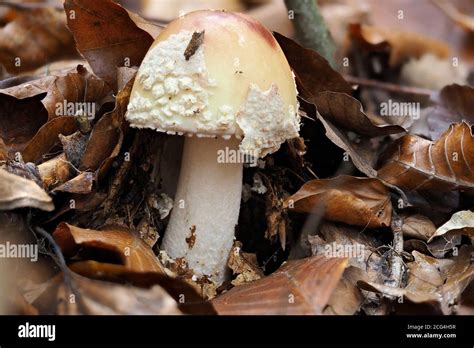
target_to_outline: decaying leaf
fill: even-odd
[[[414,190],[431,190],[444,191],[470,189],[474,188],[474,174],[470,168],[474,168],[474,138],[470,127],[466,122],[451,125],[440,138],[433,142],[414,135],[405,135],[397,141],[383,154],[381,167],[378,171],[378,176],[381,180],[409,191]]]
[[[359,282],[359,286],[365,290],[377,292],[401,298],[405,298],[414,303],[428,303],[435,306],[439,306],[444,314],[451,314],[455,311],[459,298],[465,289],[474,278],[474,265],[470,264],[471,247],[467,246],[461,248],[457,257],[453,259],[436,259],[414,251],[413,254],[415,261],[408,264],[409,269],[407,286],[404,288],[397,288],[370,282]]]
[[[216,298],[212,302],[218,314],[225,315],[239,314],[250,315],[258,315],[285,314],[289,315],[322,314],[323,310],[332,294],[347,264],[347,260],[342,258],[327,259],[319,256],[315,256],[306,259],[289,261],[278,270],[269,276],[234,288]]]
[[[39,8],[18,12],[16,16],[4,26],[0,30],[0,61],[10,73],[17,73],[31,70],[66,56],[73,56],[77,54],[74,48],[74,43],[71,34],[67,28],[64,13],[55,9],[45,8]]]
[[[1,168],[0,169],[0,210],[11,210],[23,207],[30,207],[48,211],[54,210],[54,205],[50,196],[34,182],[16,175],[10,173]]]
[[[112,89],[117,90],[117,67],[128,66],[139,66],[149,48],[160,29],[134,14],[130,13],[119,5],[111,1],[79,0],[66,0],[64,5],[67,17],[67,24],[74,36],[77,48],[90,64],[95,74],[105,80]],[[74,13],[74,18],[69,14]]]
[[[447,58],[450,53],[449,46],[445,43],[418,33],[408,32],[403,32],[391,29],[357,24],[348,25],[351,38],[357,41],[363,46],[371,50],[381,50],[379,51],[389,50],[390,54],[389,61],[389,65],[393,67],[402,63],[407,59],[411,57],[419,58],[426,53],[431,53],[441,58]]]
[[[78,175],[72,179],[57,187],[52,192],[65,192],[81,194],[89,194],[92,190],[95,178],[95,174],[92,172],[83,172]]]
[[[392,207],[388,190],[380,180],[369,178],[360,178],[342,175],[331,179],[318,179],[310,181],[304,184],[297,193],[288,198],[285,202],[285,206],[294,211],[301,212],[311,213],[317,210],[328,220],[343,222],[356,225],[372,227],[389,226],[391,221]]]
[[[46,123],[42,126],[21,152],[22,159],[27,162],[37,162],[42,160],[44,155],[49,153],[49,152],[54,145],[60,143],[59,135],[68,135],[74,133],[77,129],[77,124],[75,116],[60,116],[62,117],[57,117]]]
[[[235,286],[240,285],[249,282],[262,278],[264,276],[263,272],[258,265],[256,254],[246,253],[242,251],[242,243],[236,241],[229,255],[228,266],[237,276],[231,283]]]
[[[436,237],[443,236],[450,237],[456,235],[465,235],[469,236],[474,241],[474,212],[467,210],[463,210],[465,211],[460,211],[452,215],[451,219],[447,222],[438,228],[428,241],[429,243]]]
[[[100,177],[102,173],[106,172],[112,163],[113,159],[117,156],[120,150],[122,143],[126,126],[124,122],[126,110],[134,80],[132,77],[122,90],[118,93],[114,110],[103,115],[94,127],[91,133],[90,138],[80,162],[79,169],[84,170],[90,169],[95,170],[100,169],[98,175]]]
[[[424,241],[428,241],[432,237],[436,230],[436,226],[434,224],[430,219],[425,216],[418,214],[401,214],[400,216],[403,222],[402,227],[403,236],[407,237],[419,239]]]
[[[88,248],[90,253],[99,252],[109,256],[120,264],[124,265],[127,269],[139,272],[153,272],[164,273],[163,267],[149,246],[141,240],[136,232],[117,226],[107,228],[101,231],[80,228],[64,223],[60,223],[53,234],[53,236],[66,256],[74,256],[78,251],[87,252]]]

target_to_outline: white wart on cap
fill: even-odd
[[[171,22],[162,32],[149,50],[139,70],[128,107],[127,118],[133,127],[153,129],[171,134],[182,134],[212,137],[217,136],[243,138],[239,150],[257,157],[262,157],[277,150],[284,141],[298,136],[299,125],[297,93],[293,74],[281,49],[271,33],[257,21],[243,14],[219,11],[197,11]],[[188,57],[184,54],[188,47]]]

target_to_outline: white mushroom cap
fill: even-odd
[[[280,47],[270,32],[254,19],[239,13],[209,10],[193,12],[171,22],[160,34],[148,52],[138,72],[132,92],[127,114],[127,118],[132,127],[149,128],[168,133],[204,136],[243,137],[239,150],[256,157],[262,157],[277,150],[284,141],[298,136],[299,126],[297,92],[293,73]],[[193,37],[203,30],[202,43],[194,45],[194,50],[189,48]],[[185,51],[193,53],[186,60]]]

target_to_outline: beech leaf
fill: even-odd
[[[0,168],[0,210],[12,210],[18,208],[28,207],[40,209],[46,211],[50,211],[54,210],[54,205],[50,196],[34,182],[16,175],[10,173],[5,170]]]
[[[466,122],[452,124],[446,132],[436,141],[430,141],[414,135],[405,135],[389,147],[382,156],[381,166],[378,170],[378,177],[388,183],[409,191],[420,190],[429,190],[446,191],[470,189],[474,188],[474,174],[472,170],[474,166],[474,139],[471,128]]]
[[[238,286],[215,298],[212,302],[218,314],[223,315],[233,315],[237,314],[250,315],[296,315],[321,314],[335,289],[347,264],[347,260],[342,258],[326,258],[319,256],[314,256],[306,259],[289,261],[272,274],[266,277]]]
[[[302,186],[299,191],[290,197],[285,202],[285,206],[296,212],[319,213],[329,220],[342,222],[355,225],[373,227],[390,226],[392,211],[392,207],[390,199],[389,191],[381,181],[377,179],[352,177],[343,175],[330,179],[317,179],[309,181]]]

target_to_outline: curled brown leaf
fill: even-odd
[[[316,213],[320,213],[325,218],[329,220],[342,222],[355,225],[371,227],[390,226],[392,211],[392,207],[389,192],[386,186],[379,179],[365,178],[360,178],[342,175],[331,179],[318,179],[309,181],[302,186],[299,191],[290,197],[285,202],[285,206],[297,212]]]

